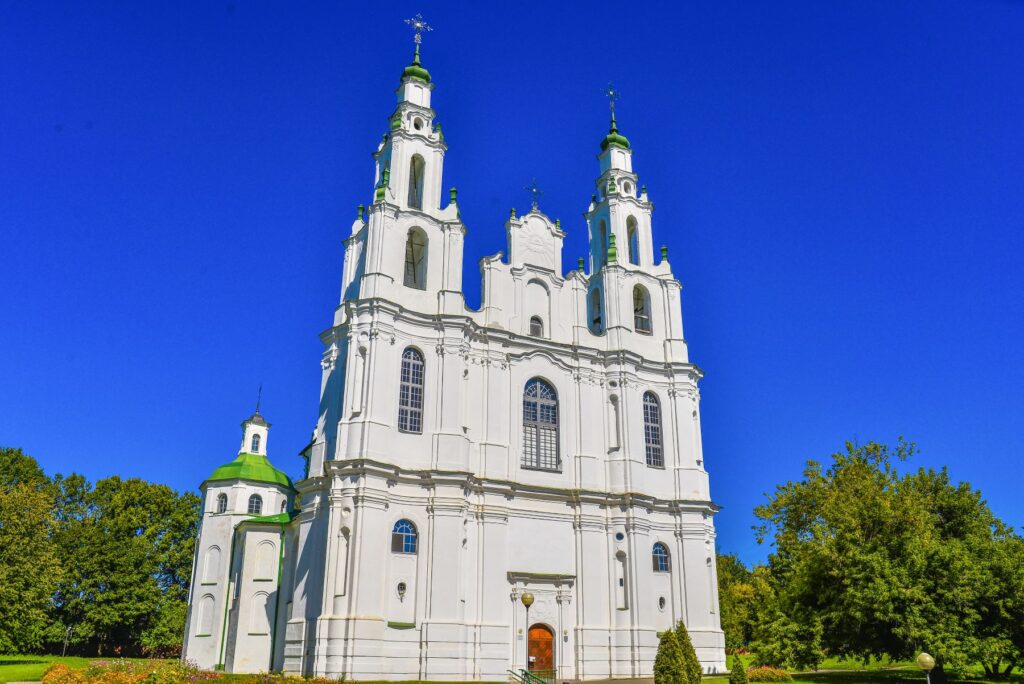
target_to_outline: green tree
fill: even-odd
[[[691,684],[688,679],[682,652],[673,629],[667,629],[661,634],[654,664],[654,684]]]
[[[729,678],[729,684],[748,684],[748,679],[745,667],[740,656],[736,653],[733,657],[733,663]]]
[[[56,632],[63,633],[65,627],[73,627],[73,641],[101,655],[146,649],[163,653],[180,646],[195,537],[198,525],[199,498],[191,494],[179,495],[167,487],[138,480],[113,477],[98,481],[94,488],[77,475],[57,481],[62,509],[56,535],[67,572],[55,595]]]
[[[722,554],[717,556],[717,564],[719,591],[719,612],[721,625],[725,636],[726,649],[735,649],[748,646],[752,638],[754,619],[752,608],[754,598],[753,573],[733,554]]]
[[[22,653],[37,652],[44,644],[51,597],[60,573],[60,566],[50,533],[52,524],[51,510],[52,500],[49,494],[23,479],[12,486],[0,488],[0,653]]]
[[[36,489],[45,488],[51,483],[34,458],[24,453],[20,449],[0,447],[0,489],[7,490],[19,484],[24,484]]]
[[[874,442],[833,454],[829,468],[809,461],[801,480],[780,485],[767,502],[755,510],[761,521],[757,539],[773,538],[775,549],[769,560],[767,578],[771,591],[763,612],[759,612],[755,651],[760,659],[767,653],[774,659],[794,656],[772,651],[781,641],[817,640],[832,655],[868,659],[886,656],[896,659],[909,658],[925,648],[936,655],[938,664],[932,681],[943,681],[945,668],[960,669],[980,653],[980,645],[1010,634],[1008,601],[1001,617],[985,598],[996,569],[997,545],[1013,535],[994,517],[979,494],[966,484],[952,484],[946,471],[921,470],[901,475],[895,465],[916,453],[914,445],[900,440],[894,450]]]
[[[703,671],[697,656],[687,629],[684,623],[680,620],[675,627],[676,637],[682,656],[687,677],[688,684],[698,684],[701,680]]]

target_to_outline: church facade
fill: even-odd
[[[462,292],[465,234],[455,189],[445,192],[441,177],[447,148],[430,102],[434,83],[420,62],[418,42],[415,60],[403,72],[387,133],[376,147],[373,202],[359,211],[345,244],[341,299],[323,339],[320,413],[300,480],[293,483],[267,460],[268,423],[258,412],[244,423],[240,454],[202,483],[204,511],[194,567],[184,656],[205,668],[241,672],[278,671],[360,679],[506,680],[509,670],[528,669],[560,680],[651,676],[659,632],[684,620],[706,672],[725,671],[724,641],[719,622],[712,501],[702,453],[698,383],[702,372],[690,362],[682,324],[680,288],[664,249],[655,249],[651,202],[632,167],[632,148],[614,124],[601,142],[595,193],[585,207],[590,259],[562,273],[563,228],[537,208],[505,221],[509,250],[481,260],[482,308],[468,310]]]

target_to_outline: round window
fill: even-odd
[[[415,130],[421,130],[423,126],[423,122],[421,118],[416,118],[413,122],[413,126]]]
[[[618,541],[622,541],[624,538],[624,534],[621,532],[617,532],[615,535],[615,539]]]

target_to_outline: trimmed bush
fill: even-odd
[[[688,680],[688,684],[700,684],[703,672],[702,669],[686,627],[683,621],[678,621],[675,631],[678,643],[681,651]]]
[[[654,664],[654,684],[690,684],[688,679],[682,654],[674,630],[669,629],[661,634],[658,648]]]
[[[777,668],[769,666],[757,666],[747,670],[746,674],[748,682],[787,682],[794,681],[787,671]]]
[[[746,669],[742,661],[742,659],[738,654],[734,654],[733,659],[733,663],[729,679],[729,684],[748,684],[749,680],[747,676]]]

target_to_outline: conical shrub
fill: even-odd
[[[702,676],[702,668],[685,625],[682,621],[678,621],[676,628],[676,638],[681,651],[688,679],[688,684],[700,684]]]
[[[669,629],[661,634],[658,648],[654,664],[654,684],[690,684],[686,671],[681,650],[673,630]]]
[[[739,654],[734,654],[733,659],[733,663],[729,679],[729,684],[748,684],[749,682],[746,672],[746,669]]]

